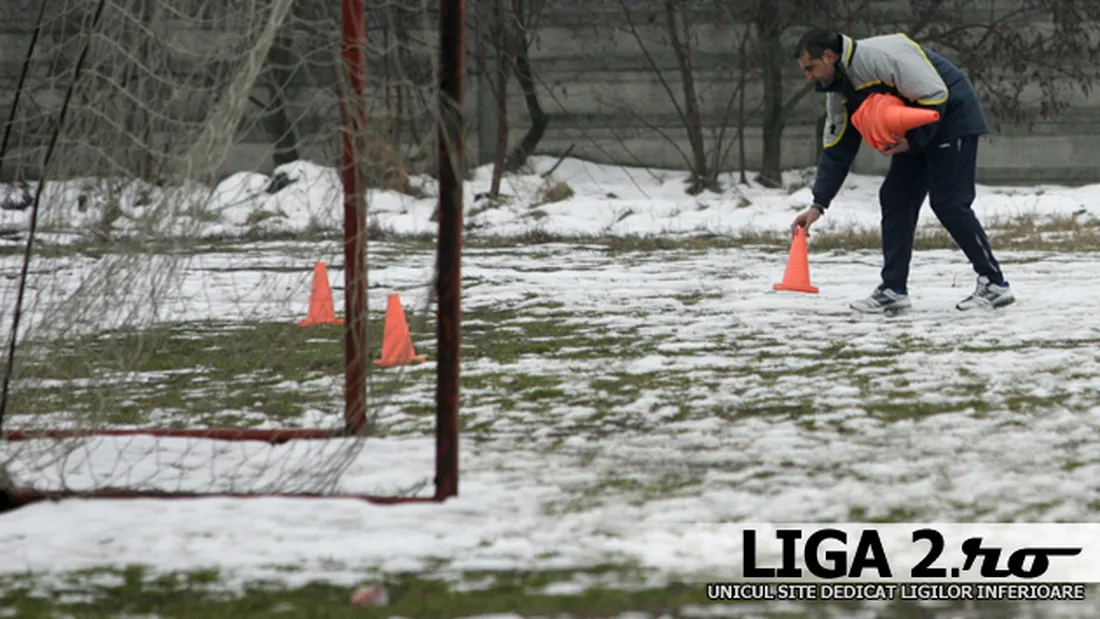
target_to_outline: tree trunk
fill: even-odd
[[[534,152],[549,126],[549,117],[542,108],[537,93],[529,60],[529,40],[526,33],[519,33],[517,40],[517,44],[515,52],[516,76],[517,81],[523,93],[526,107],[530,121],[530,127],[520,142],[511,152],[508,156],[505,165],[506,171],[515,171],[525,164],[529,156]]]
[[[670,44],[675,55],[681,79],[684,98],[685,114],[685,127],[693,158],[692,183],[688,190],[688,194],[695,195],[707,188],[707,180],[710,176],[706,156],[701,116],[695,88],[690,49],[690,39],[681,40],[677,31],[676,8],[677,0],[665,0],[666,24],[670,39]],[[682,15],[685,33],[689,31],[687,17]]]
[[[298,141],[297,132],[289,120],[287,109],[288,103],[284,95],[284,89],[276,86],[271,89],[272,102],[274,106],[273,112],[268,121],[271,132],[276,136],[273,155],[273,164],[277,167],[289,163],[300,160],[300,155],[297,149]]]
[[[3,463],[0,463],[0,514],[16,508],[19,504],[15,498],[11,493],[16,487],[15,483],[8,473]]]
[[[739,62],[739,84],[738,123],[737,127],[738,138],[740,177],[739,182],[744,185],[748,185],[747,173],[746,169],[747,163],[745,137],[745,129],[747,122],[746,95],[747,79],[749,64],[747,56],[748,50],[748,37],[746,33],[742,38],[739,51],[740,55]]]
[[[497,96],[497,129],[495,157],[489,194],[493,200],[499,197],[500,186],[505,165],[508,142],[507,95],[507,85],[510,63],[503,57],[499,66]]]
[[[496,45],[498,77],[495,93],[497,107],[496,112],[497,127],[496,144],[491,184],[489,192],[490,199],[498,199],[508,145],[507,104],[507,85],[510,68],[509,34],[503,7],[503,0],[496,0],[495,34],[492,38]]]
[[[762,185],[769,188],[777,188],[782,186],[782,172],[781,165],[782,137],[783,127],[770,119],[766,119],[763,127],[762,144],[762,155],[760,172],[755,180]]]
[[[398,69],[396,110],[397,118],[402,122],[395,122],[394,132],[398,135],[396,145],[406,144],[415,148],[423,147],[427,143],[435,139],[435,131],[422,129],[422,116],[428,109],[434,112],[435,100],[425,100],[420,87],[435,82],[435,75],[418,63],[410,50],[413,46],[410,35],[415,25],[415,20],[408,15],[408,11],[398,8],[393,14],[392,22],[394,30],[393,34],[395,42],[395,65]],[[434,154],[429,160],[435,161]]]
[[[782,186],[782,134],[785,126],[786,116],[783,103],[783,73],[781,63],[783,59],[783,50],[777,36],[762,35],[761,48],[762,71],[764,95],[762,131],[762,160],[757,182],[767,187],[773,188]]]
[[[273,163],[276,167],[299,160],[300,156],[297,147],[299,142],[297,133],[290,119],[285,91],[294,78],[294,72],[289,67],[297,66],[297,61],[286,39],[279,36],[271,47],[268,58],[269,70],[264,79],[269,95],[268,112],[264,116],[264,124],[275,139]]]

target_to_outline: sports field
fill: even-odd
[[[926,210],[911,282],[914,311],[891,319],[852,316],[846,303],[870,292],[878,276],[876,178],[854,176],[810,237],[810,269],[818,294],[774,292],[786,268],[789,222],[808,198],[803,175],[792,174],[783,190],[738,185],[733,175],[722,194],[684,195],[680,173],[603,167],[568,159],[547,182],[534,175],[506,179],[503,204],[471,199],[487,187],[487,168],[468,183],[467,244],[463,258],[462,438],[459,497],[440,505],[379,506],[346,500],[71,501],[35,505],[0,516],[0,617],[167,617],[616,616],[855,617],[1100,617],[1100,604],[952,608],[947,615],[912,606],[710,605],[701,585],[733,572],[741,549],[721,523],[764,521],[1091,521],[1100,513],[1100,328],[1094,320],[1100,289],[1087,285],[1100,269],[1094,188],[981,188],[978,205],[1019,303],[999,312],[958,313],[953,304],[972,290],[974,274]],[[192,237],[157,257],[125,243],[126,230],[140,228],[140,212],[111,222],[121,241],[108,247],[87,240],[94,213],[70,214],[65,191],[54,194],[30,281],[36,303],[25,319],[48,345],[26,344],[5,427],[60,427],[111,407],[115,426],[313,427],[337,425],[344,391],[340,326],[297,327],[307,310],[313,263],[325,260],[339,311],[343,300],[338,194],[333,174],[308,166],[290,167],[295,183],[271,196],[222,195],[210,211],[180,225]],[[424,199],[373,194],[369,276],[374,359],[387,295],[400,294],[422,365],[375,371],[374,435],[366,440],[275,446],[129,437],[79,442],[62,458],[46,443],[0,445],[0,460],[18,481],[42,487],[136,486],[174,490],[324,489],[349,492],[430,494],[434,438],[433,201],[429,184]],[[3,332],[8,333],[21,259],[23,211],[0,211],[7,239],[0,261]],[[147,307],[135,314],[71,307],[97,275],[135,272],[116,307]],[[388,587],[389,604],[353,609],[350,589],[373,581]],[[171,264],[174,286],[157,288],[158,259]],[[158,289],[155,310],[138,303],[144,286]],[[236,178],[221,190],[263,187],[257,179]]]

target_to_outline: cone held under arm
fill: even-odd
[[[879,139],[873,132],[876,128],[873,120],[875,113],[876,101],[873,95],[865,100],[857,109],[851,117],[852,126],[859,132],[865,142],[873,148],[877,150],[882,150],[883,148]]]
[[[941,115],[935,110],[907,106],[900,98],[888,94],[876,93],[869,96],[860,106],[852,118],[852,122],[868,144],[880,151],[890,147],[896,142],[891,135],[902,136],[913,129],[938,121]]]
[[[887,96],[881,100],[879,107],[879,116],[884,127],[887,132],[902,135],[909,131],[918,127],[938,121],[940,117],[939,112],[931,109],[908,106],[895,97]]]
[[[885,100],[883,95],[873,94],[866,99],[853,117],[853,122],[867,143],[877,150],[882,151],[893,145],[895,141],[882,120],[881,113],[884,108],[883,104]]]
[[[773,289],[779,291],[790,291],[810,293],[818,293],[819,289],[810,283],[807,236],[805,228],[798,228],[793,239],[784,276],[782,282],[773,285]]]

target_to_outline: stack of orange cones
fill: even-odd
[[[811,284],[810,279],[808,259],[808,246],[805,228],[799,227],[796,232],[789,253],[788,261],[782,282],[773,285],[773,289],[779,291],[790,291],[810,293],[818,293],[819,289]]]
[[[899,98],[890,94],[876,93],[867,97],[852,117],[852,123],[868,144],[877,150],[882,151],[894,145],[896,141],[893,135],[903,136],[910,130],[939,120],[940,116],[938,111],[908,106]]]
[[[315,264],[307,318],[297,323],[301,327],[324,324],[337,325],[345,323],[342,319],[336,317],[333,299],[328,277],[326,265],[320,261]]]
[[[416,355],[403,307],[397,294],[388,295],[384,327],[383,344],[380,359],[374,361],[375,366],[388,367],[416,364],[424,362],[426,357]]]

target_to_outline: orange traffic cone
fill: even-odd
[[[792,242],[783,281],[773,285],[773,290],[818,293],[819,289],[810,283],[807,238],[805,228],[799,227]]]
[[[327,269],[324,263],[319,261],[315,264],[308,312],[307,318],[297,323],[301,327],[322,324],[331,324],[336,325],[343,324],[344,320],[336,317],[331,289],[329,283]]]
[[[907,106],[894,97],[890,97],[880,104],[880,116],[886,130],[895,134],[901,135],[910,130],[939,120],[940,114],[936,110]]]
[[[389,294],[387,302],[381,359],[375,360],[374,364],[381,367],[390,367],[424,362],[426,357],[416,355],[404,312],[403,307],[397,294]]]
[[[881,97],[879,94],[872,94],[861,104],[852,117],[852,122],[863,138],[865,142],[875,149],[881,151],[889,147],[895,141],[885,130],[880,120],[879,114]]]
[[[860,106],[852,118],[853,124],[869,144],[878,150],[883,150],[894,143],[892,135],[903,135],[910,130],[939,120],[940,116],[938,111],[907,106],[900,98],[888,94],[876,93],[869,96]]]

